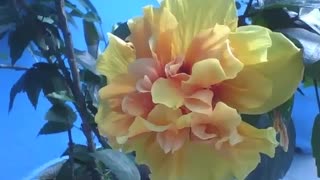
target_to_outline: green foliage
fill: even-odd
[[[102,162],[105,166],[109,168],[114,175],[118,178],[116,179],[140,180],[140,176],[139,171],[136,166],[125,154],[118,151],[113,150],[109,149],[104,149],[106,150],[97,151],[93,154],[91,155],[94,157],[98,160]]]
[[[320,73],[319,74],[320,65],[320,61],[319,63],[320,57],[320,53],[318,52],[320,47],[320,35],[309,31],[305,29],[301,28],[287,28],[285,29],[281,29],[280,31],[295,42],[302,48],[303,48],[303,55],[305,67],[305,75],[309,77],[314,78],[319,77]]]
[[[54,104],[56,103],[60,103],[65,100],[61,97],[69,97],[65,99],[72,99],[72,95],[70,90],[63,76],[59,71],[55,64],[41,63],[35,63],[33,67],[26,71],[14,85],[11,89],[10,93],[9,112],[12,109],[15,97],[18,93],[22,92],[26,92],[31,103],[36,109],[39,96],[41,89],[47,96],[48,100]]]
[[[77,116],[76,115],[72,108],[66,104],[54,104],[45,115],[45,119],[49,121],[50,122],[57,122],[61,123],[70,124],[72,125],[75,121]]]
[[[72,125],[66,123],[54,122],[47,122],[40,130],[38,134],[39,135],[43,135],[54,134],[67,131],[72,128]]]
[[[75,113],[71,107],[66,104],[60,103],[62,104],[54,104],[45,115],[45,119],[48,121],[42,128],[39,133],[39,135],[50,134],[52,134],[66,131],[72,128],[73,127],[73,123],[75,122],[77,117]]]
[[[8,43],[10,48],[10,55],[12,62],[12,64],[13,66],[22,55],[25,49],[32,40],[36,38],[37,30],[34,24],[36,24],[35,21],[30,20],[26,22],[26,23],[19,26],[17,26],[15,31],[10,32],[9,37]]]
[[[91,156],[89,150],[88,152],[88,147],[85,145],[78,144],[74,144],[73,146],[73,150],[72,155],[75,161],[78,163],[84,164],[89,163],[94,161],[94,158]],[[70,150],[69,148],[61,155],[63,156],[70,155]]]
[[[72,179],[72,175],[73,171],[71,162],[69,161],[71,160],[67,160],[63,165],[60,170],[56,178],[56,180],[70,180]]]
[[[94,23],[92,22],[86,21],[88,20],[83,20],[83,26],[85,38],[86,43],[88,48],[88,52],[96,59],[98,55],[98,47],[100,39],[101,39],[98,31]]]
[[[313,156],[315,159],[316,164],[317,168],[317,173],[319,178],[320,176],[320,114],[318,114],[315,119],[313,126],[312,133],[312,137],[311,142],[312,146]]]
[[[131,33],[129,28],[127,22],[123,22],[125,23],[118,23],[114,26],[112,30],[112,34],[113,34],[122,39],[123,40],[125,40],[130,34]]]
[[[274,30],[282,28],[292,27],[292,26],[294,23],[294,21],[292,17],[288,12],[288,11],[280,7],[276,7],[278,8],[267,8],[257,12],[256,13],[251,19],[252,19],[252,23],[256,25],[259,25],[267,27],[272,30]]]

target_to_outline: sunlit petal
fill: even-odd
[[[224,24],[229,26],[231,30],[235,30],[237,26],[237,16],[235,4],[233,0],[217,0],[213,1],[209,0],[202,0],[200,4],[198,1],[190,0],[165,0],[162,2],[162,6],[168,8],[171,13],[175,16],[178,23],[177,29],[175,32],[173,42],[174,52],[175,56],[186,53],[186,51],[190,44],[192,40],[201,30],[211,28],[215,26],[215,24]]]
[[[97,63],[97,70],[104,75],[111,81],[117,76],[124,73],[127,73],[128,64],[134,60],[136,56],[135,55],[135,51],[130,44],[125,42],[119,38],[109,33],[108,34],[109,40],[109,44],[106,50],[106,51],[99,56]]]

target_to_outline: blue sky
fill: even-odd
[[[0,118],[1,116],[0,139],[1,146],[0,151],[1,167],[0,179],[9,180],[19,180],[23,177],[27,176],[32,170],[47,162],[60,156],[67,146],[67,137],[66,133],[62,133],[54,135],[42,136],[37,136],[39,130],[45,122],[44,116],[50,105],[41,95],[37,110],[32,107],[25,94],[19,94],[16,99],[12,113],[8,114],[9,91],[12,86],[22,74],[22,72],[7,70],[0,70]],[[120,0],[110,0],[106,1],[98,0],[91,0],[96,7],[102,19],[104,32],[106,33],[110,31],[113,24],[119,22],[123,22],[132,17],[141,15],[143,6],[150,4],[157,5],[157,0],[140,0],[136,1]],[[293,118],[296,122],[298,137],[297,142],[300,147],[307,152],[310,152],[310,139],[312,123],[316,113],[316,103],[314,97],[313,89],[306,89],[306,96],[297,95]],[[79,49],[85,49],[84,38],[80,23],[78,29],[72,28],[72,33],[75,46]],[[29,66],[35,61],[27,51],[18,65]],[[76,143],[84,143],[84,137],[80,131],[75,128],[73,130]],[[8,52],[7,43],[5,40],[0,41],[1,52]],[[0,59],[0,63],[9,63],[6,61]]]

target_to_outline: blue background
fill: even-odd
[[[25,94],[18,94],[15,102],[13,111],[8,115],[9,92],[12,85],[16,82],[23,72],[19,71],[7,70],[0,69],[0,74],[0,125],[0,141],[1,145],[0,152],[0,180],[19,180],[28,175],[35,169],[49,161],[60,156],[67,146],[67,134],[63,133],[45,136],[37,136],[38,132],[45,122],[44,116],[50,105],[44,98],[42,94],[40,98],[37,110],[32,107]],[[103,22],[104,33],[109,32],[114,24],[118,22],[123,22],[128,19],[142,14],[142,7],[149,4],[157,5],[156,0],[140,0],[136,1],[120,0],[110,0],[106,1],[96,0],[92,0],[100,15]],[[296,94],[293,118],[296,124],[297,138],[297,146],[301,148],[304,152],[311,153],[310,142],[312,125],[317,110],[313,87],[304,90],[306,96]],[[84,50],[86,49],[81,23],[78,21],[79,29],[71,27],[74,43],[76,48]],[[23,56],[18,65],[29,67],[34,61],[31,55],[26,51]],[[74,139],[78,143],[85,143],[84,138],[80,130],[73,128]],[[0,53],[8,53],[7,41],[5,39],[0,41]],[[9,60],[0,59],[0,63],[9,63]]]

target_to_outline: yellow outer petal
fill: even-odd
[[[249,26],[243,29],[249,31],[248,34],[256,34],[252,36],[244,36],[248,38],[245,43],[248,49],[251,47],[253,54],[247,58],[254,58],[256,55],[256,60],[240,60],[246,64],[242,70],[235,79],[230,80],[223,82],[219,88],[219,98],[230,106],[236,108],[240,113],[253,114],[261,114],[269,111],[283,103],[291,97],[297,88],[302,79],[304,69],[301,52],[294,44],[283,35],[266,29],[261,27]],[[266,30],[268,32],[271,39],[272,45],[267,51],[266,60],[263,53],[256,53],[255,44],[265,45],[263,47],[268,47],[268,37],[265,33]],[[239,52],[242,59],[250,52],[242,51],[244,52]],[[261,38],[261,41],[255,38]],[[237,48],[233,51],[237,52]],[[259,36],[258,32],[262,33]],[[258,49],[259,52],[262,49]]]
[[[185,141],[183,146],[175,152],[166,154],[157,142],[156,139],[156,133],[146,133],[135,137],[129,140],[123,147],[125,151],[136,151],[136,159],[138,163],[147,164],[151,170],[151,179],[156,180],[193,180],[197,179],[206,180],[220,180],[236,178],[241,180],[245,178],[258,164],[260,161],[260,152],[265,153],[272,157],[274,153],[277,143],[275,139],[276,134],[274,129],[257,129],[247,124],[240,124],[239,131],[245,139],[243,143],[241,142],[234,146],[224,145],[220,151],[217,151],[212,144],[201,143],[194,141]]]
[[[166,0],[162,2],[162,6],[168,8],[172,14],[177,18],[178,26],[173,38],[174,54],[177,55],[185,54],[185,53],[191,42],[193,38],[197,34],[202,30],[214,27],[216,23],[229,26],[231,30],[235,30],[237,26],[237,14],[234,0],[203,0],[199,1],[193,0]]]
[[[151,28],[149,24],[146,21],[144,17],[139,17],[129,20],[128,23],[127,23],[131,33],[129,37],[128,38],[133,44],[136,51],[136,57],[137,59],[142,58],[152,58],[152,53],[149,44],[149,40],[151,36]]]
[[[114,81],[99,90],[99,95],[100,101],[107,101],[111,98],[115,98],[122,97],[130,93],[135,92],[135,87],[136,81],[133,77],[128,75],[129,74],[122,74],[113,79],[113,80]]]
[[[304,69],[302,53],[293,43],[280,33],[270,32],[270,34],[272,41],[272,47],[268,51],[268,62],[258,64],[248,67],[256,70],[265,76],[272,81],[272,96],[260,107],[251,109],[247,112],[251,113],[260,114],[270,110],[286,101],[293,95],[297,88],[299,83],[302,81]]]
[[[164,7],[156,8],[152,8],[149,6],[144,9],[144,15],[150,25],[152,29],[152,35],[150,38],[150,44],[152,51],[156,53],[157,59],[162,63],[160,64],[165,64],[172,60],[172,55],[172,47],[171,47],[173,32],[176,28],[178,23],[177,22],[174,16],[168,9]]]
[[[271,97],[272,93],[272,81],[268,79],[262,74],[253,69],[244,68],[237,76],[236,78],[222,82],[216,89],[214,92],[219,99],[224,102],[229,106],[236,109],[244,114],[249,109],[260,107]]]
[[[265,76],[267,78],[272,81],[272,93],[271,97],[266,100],[261,106],[255,108],[241,109],[242,113],[255,114],[261,114],[265,112],[269,111],[288,100],[292,96],[296,90],[303,77],[304,67],[303,63],[302,54],[300,50],[290,41],[286,37],[280,33],[270,32],[270,36],[272,40],[272,47],[268,51],[268,61],[266,62],[248,66],[245,68],[254,70],[258,73]],[[251,74],[251,76],[255,76],[255,74]]]
[[[234,49],[233,53],[240,61],[246,65],[254,64],[264,62],[268,61],[267,60],[267,56],[268,48],[271,47],[272,43],[269,33],[271,31],[266,28],[259,26],[249,25],[251,26],[244,26],[237,28],[237,31],[230,34],[229,37],[231,43],[231,47]]]
[[[109,44],[107,48],[102,55],[100,55],[97,61],[97,71],[104,75],[111,81],[117,76],[124,73],[127,73],[127,68],[129,63],[135,60],[135,51],[129,43],[127,43],[119,38],[109,33],[108,34],[109,40]]]

